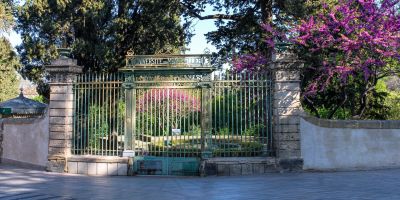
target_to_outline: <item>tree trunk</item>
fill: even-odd
[[[306,97],[304,97],[305,101],[304,101],[310,108],[313,113],[314,111],[314,113],[317,118],[321,118],[318,111],[314,105],[314,104],[311,100]]]
[[[272,17],[273,15],[272,10],[272,6],[273,0],[260,0],[259,3],[260,3],[261,15],[261,20],[262,24],[270,24],[272,27]],[[264,41],[264,35],[262,35],[260,43],[260,49],[262,53],[267,60],[271,60],[272,58],[272,53],[273,49],[268,47],[267,46]]]
[[[343,96],[343,100],[340,104],[336,105],[336,106],[329,114],[327,118],[329,119],[333,119],[332,118],[339,108],[343,106],[346,102],[348,98],[347,94],[344,92]]]

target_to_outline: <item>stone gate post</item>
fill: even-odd
[[[284,170],[292,170],[301,169],[303,162],[301,158],[300,143],[300,131],[299,127],[301,107],[300,100],[300,71],[303,66],[303,64],[294,54],[286,52],[275,56],[274,55],[272,68],[273,68],[272,74],[273,84],[273,141],[279,166]]]
[[[49,115],[49,140],[48,159],[47,170],[54,172],[64,172],[66,164],[66,159],[71,153],[73,126],[73,110],[74,106],[73,99],[73,83],[75,80],[77,74],[82,72],[82,67],[77,65],[77,60],[62,56],[56,60],[52,61],[51,64],[46,66],[46,70],[50,75],[50,92]]]

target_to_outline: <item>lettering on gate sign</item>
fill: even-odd
[[[211,65],[211,60],[209,55],[181,55],[169,57],[167,56],[143,56],[137,55],[139,56],[128,57],[127,60],[127,66],[135,66],[139,67],[152,66],[179,66],[184,67],[182,66],[189,67],[210,67]]]

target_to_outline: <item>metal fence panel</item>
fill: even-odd
[[[214,76],[212,93],[213,97],[212,110],[212,126],[211,147],[214,157],[230,157],[253,156],[260,156],[269,154],[272,146],[271,107],[271,83],[268,72],[250,73],[251,72],[238,73],[228,72],[218,74]]]
[[[136,86],[135,92],[136,98],[135,103],[136,111],[135,145],[136,155],[145,156],[178,157],[198,157],[200,154],[200,136],[201,130],[200,123],[201,101],[201,91],[197,86],[198,80],[193,76],[147,76],[136,78],[135,82]]]
[[[73,140],[72,153],[80,155],[93,155],[114,156],[121,155],[123,148],[124,121],[125,119],[125,109],[124,92],[121,86],[123,78],[121,74],[99,74],[89,73],[87,74],[78,75],[77,80],[73,87],[74,95],[74,121]]]
[[[136,155],[143,156],[170,157],[200,157],[202,142],[207,142],[205,150],[210,152],[214,157],[267,156],[272,147],[271,106],[271,81],[268,73],[234,73],[227,71],[225,72],[215,72],[212,80],[212,87],[208,90],[201,89],[199,85],[202,76],[195,75],[185,76],[143,76],[135,77],[135,84],[134,93],[136,98],[132,99],[135,115],[135,131],[131,133],[134,139],[133,145]],[[77,76],[77,81],[74,85],[74,125],[72,153],[80,155],[109,155],[114,156],[121,155],[124,147],[125,121],[126,108],[125,95],[122,85],[124,78],[122,74],[85,74]],[[210,133],[202,138],[201,121],[201,111],[203,105],[210,105],[212,129]],[[202,102],[202,95],[203,91],[209,91],[210,103]]]

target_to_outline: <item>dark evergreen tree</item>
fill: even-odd
[[[131,48],[137,54],[151,54],[167,45],[176,47],[184,44],[184,31],[180,23],[181,9],[179,2],[175,1],[132,0],[102,0],[98,1],[88,0],[47,0],[41,1],[27,0],[23,5],[19,6],[16,13],[17,21],[16,31],[21,34],[22,42],[18,49],[23,67],[21,71],[22,75],[41,85],[45,80],[43,70],[45,65],[58,56],[56,50],[59,46],[72,48],[72,55],[78,60],[78,64],[84,66],[84,71],[115,71],[124,64],[124,58],[127,51]]]
[[[4,36],[0,36],[0,102],[4,101],[17,96],[18,92],[19,81],[17,77],[17,73],[16,70],[18,69],[19,65],[18,59],[10,43]],[[12,27],[14,23],[12,13],[11,2],[7,1],[0,1],[0,34],[8,32]]]

